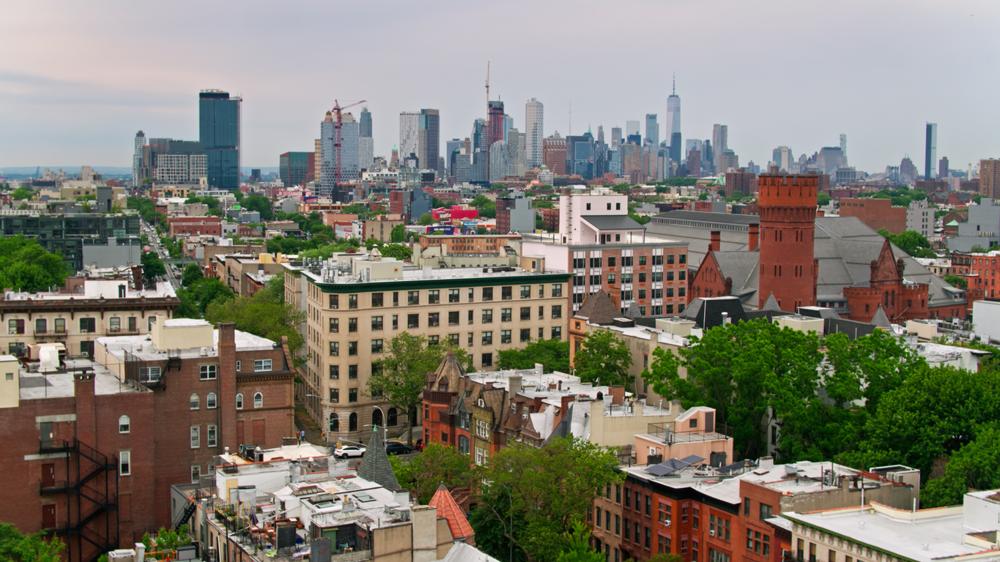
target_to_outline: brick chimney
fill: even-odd
[[[237,442],[235,398],[237,391],[236,371],[235,364],[236,359],[235,326],[231,323],[218,324],[218,346],[217,350],[219,363],[219,402],[221,407],[220,422],[221,440],[219,444],[220,449],[227,446],[232,450],[237,450],[239,445]],[[252,399],[249,397],[244,397],[244,401]]]
[[[96,447],[96,412],[95,389],[95,376],[92,371],[78,373],[73,375],[76,422],[76,436],[77,440]]]
[[[624,403],[625,394],[625,390],[624,386],[611,386],[609,389],[609,393],[611,396],[613,405],[620,405]]]
[[[748,231],[748,251],[756,251],[759,246],[759,224],[750,224]]]
[[[720,251],[721,245],[721,232],[717,230],[713,230],[710,235],[710,239],[709,250],[716,252]]]

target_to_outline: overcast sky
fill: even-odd
[[[492,60],[492,90],[523,130],[524,102],[533,95],[545,104],[545,134],[568,131],[571,103],[573,132],[616,126],[656,111],[662,127],[672,72],[677,74],[684,138],[710,138],[713,122],[729,124],[729,144],[745,162],[766,163],[774,146],[789,145],[797,155],[837,143],[839,133],[847,133],[850,164],[872,172],[909,154],[922,170],[924,122],[939,123],[938,156],[948,156],[954,169],[985,156],[1000,156],[1000,0],[578,0],[262,1],[171,0],[166,2],[5,0],[0,11],[0,165],[129,165],[134,132],[141,128],[149,136],[197,139],[197,90],[218,87],[243,96],[243,166],[276,166],[281,151],[311,150],[323,115],[335,98],[344,103],[365,99],[373,115],[376,152],[385,155],[398,141],[398,112],[424,107],[441,109],[441,139],[470,136],[472,120],[485,114],[485,61]]]

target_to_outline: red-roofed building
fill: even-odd
[[[464,542],[474,546],[474,531],[463,511],[447,488],[442,483],[433,496],[428,504],[430,507],[434,507],[437,511],[437,516],[446,520],[454,540]]]

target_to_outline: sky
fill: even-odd
[[[130,165],[134,133],[141,128],[148,137],[197,138],[197,92],[214,87],[243,96],[242,166],[276,167],[280,152],[312,149],[324,113],[336,99],[345,104],[364,99],[373,116],[376,154],[387,154],[398,142],[398,113],[433,107],[441,111],[441,140],[470,136],[473,119],[485,116],[485,64],[491,63],[491,97],[502,99],[519,129],[524,130],[524,102],[532,96],[545,103],[545,135],[613,127],[658,112],[662,131],[672,75],[677,74],[684,138],[710,138],[713,122],[729,125],[729,145],[746,161],[766,164],[774,147],[788,144],[796,155],[839,143],[839,133],[847,133],[850,164],[875,173],[909,155],[922,170],[925,122],[939,124],[937,152],[958,169],[985,157],[1000,157],[1000,71],[1000,3],[996,0],[578,0],[430,0],[244,1],[172,0],[167,2],[6,0],[0,14],[0,166]]]

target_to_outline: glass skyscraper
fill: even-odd
[[[217,90],[204,90],[199,94],[199,135],[201,146],[207,157],[207,177],[210,188],[238,189],[240,184],[240,128],[241,98],[230,96],[228,92]]]

